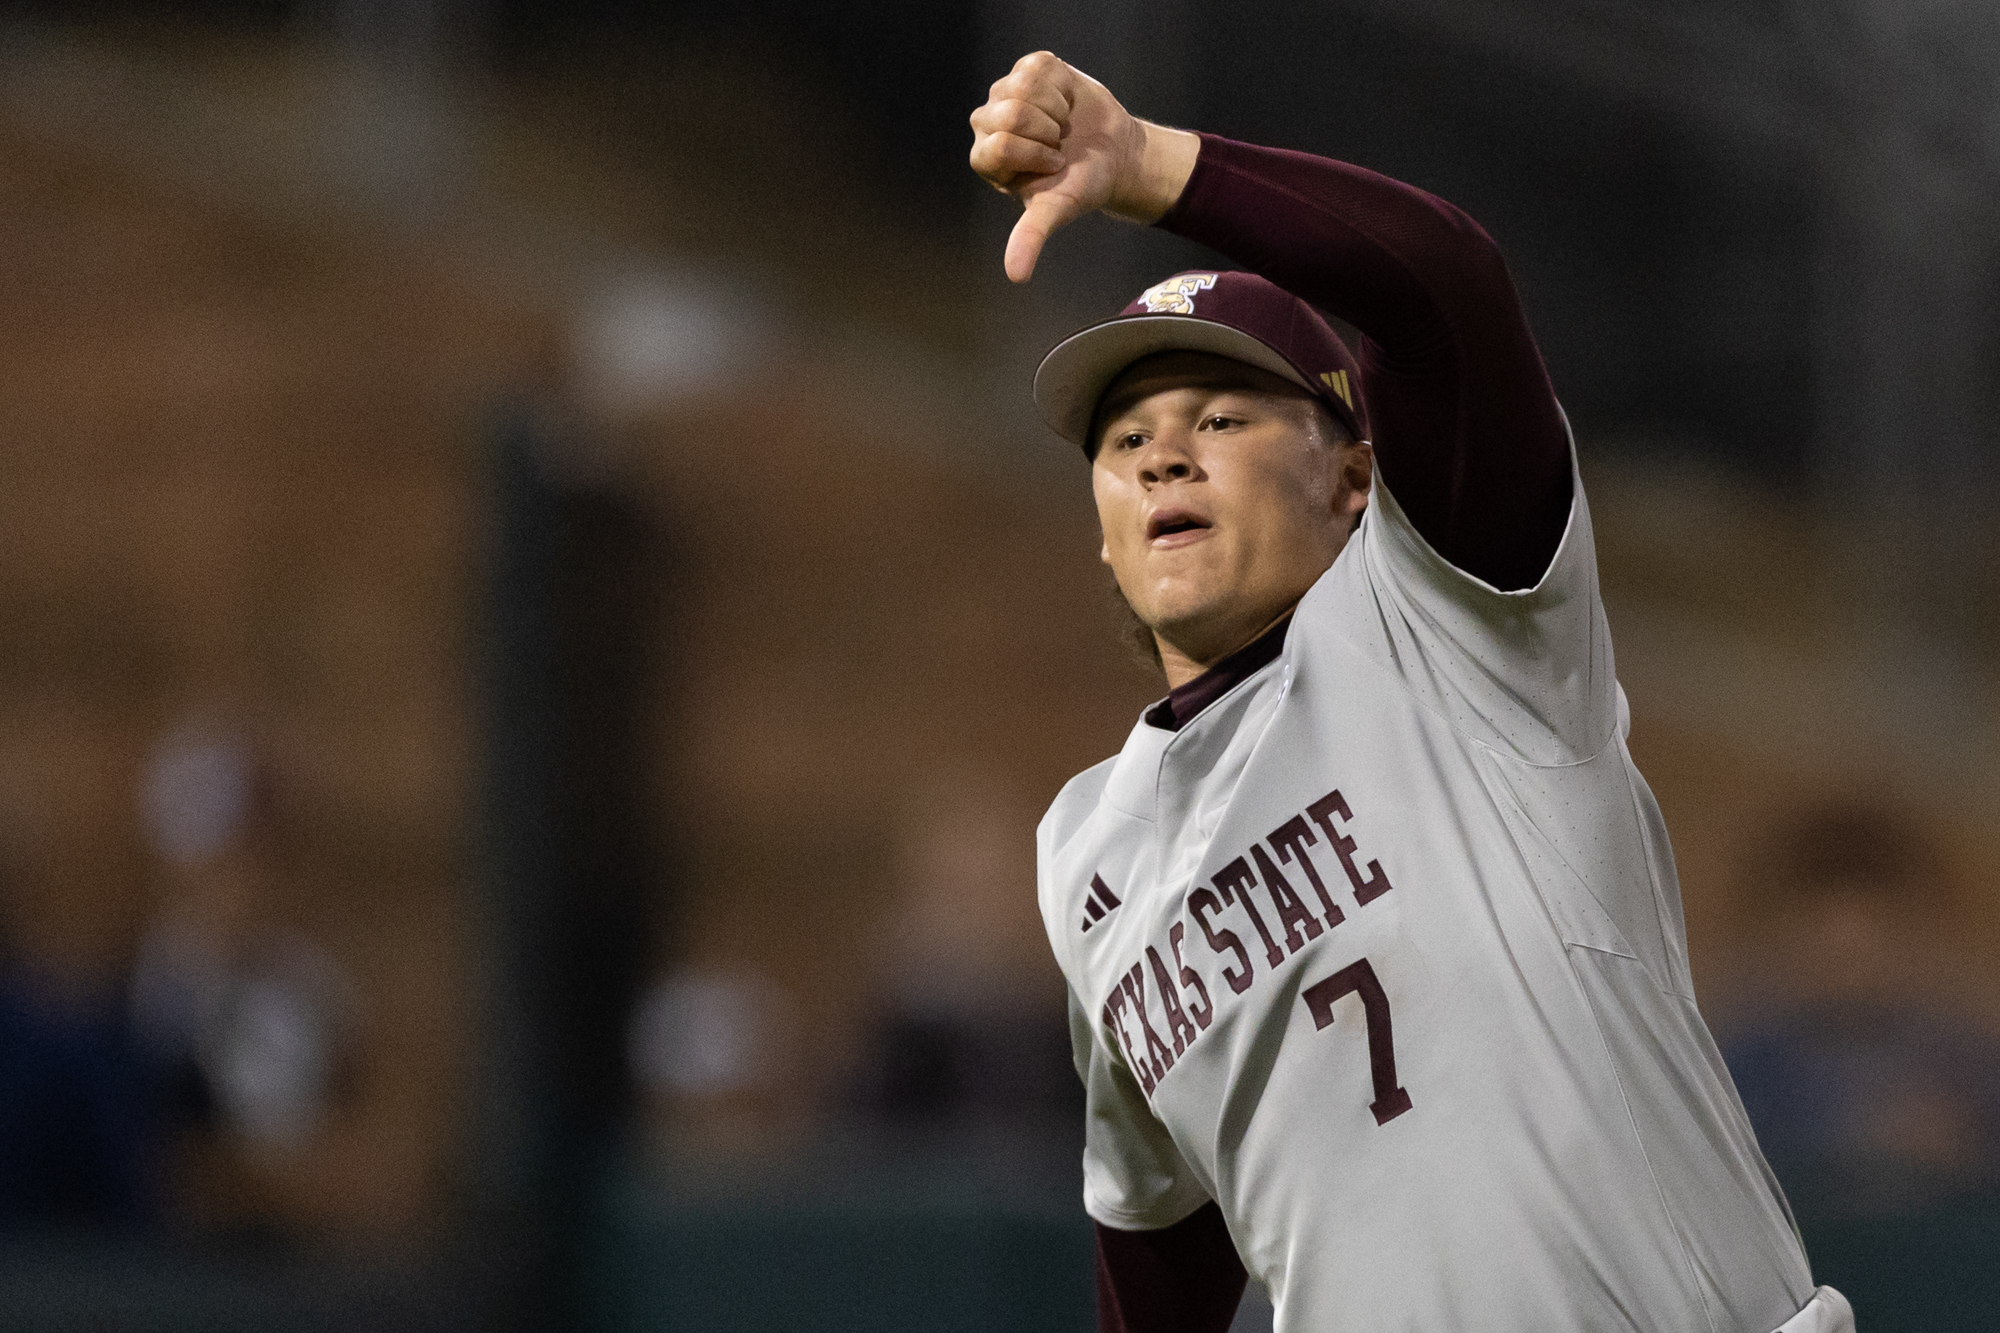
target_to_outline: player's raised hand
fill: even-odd
[[[1049,235],[1094,209],[1147,224],[1158,219],[1178,197],[1194,165],[1200,144],[1194,135],[1149,124],[1132,116],[1103,85],[1046,51],[1023,56],[1007,75],[992,85],[988,100],[969,117],[976,138],[969,158],[974,170],[994,187],[1019,199],[1025,208],[1006,246],[1005,267],[1010,280],[1023,283],[1030,277]]]

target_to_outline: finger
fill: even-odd
[[[1063,127],[1046,111],[1032,103],[1018,98],[1011,98],[996,102],[989,102],[971,113],[970,123],[976,134],[1010,133],[1045,143],[1053,147],[1058,146],[1063,136]]]
[[[1043,192],[1028,199],[1023,214],[1012,230],[1005,251],[1004,266],[1010,280],[1017,283],[1028,282],[1036,266],[1041,252],[1049,236],[1075,218],[1077,212],[1073,199],[1051,192]]]
[[[994,83],[989,90],[989,102],[994,103],[1014,99],[1026,101],[1040,109],[1062,126],[1067,126],[1074,101],[1073,86],[1077,75],[1068,65],[1047,52],[1039,52],[1022,58],[1011,72]]]
[[[999,84],[986,105],[993,106],[1009,103],[1018,103],[1033,109],[1049,119],[1057,128],[1059,136],[1067,132],[1071,120],[1073,104],[1072,99],[1047,84]]]
[[[969,161],[976,173],[993,184],[1009,188],[1019,176],[1043,176],[1061,170],[1065,164],[1064,154],[1049,145],[1009,133],[996,133],[978,137],[969,154]]]
[[[1046,81],[1027,81],[1017,80],[1011,77],[995,84],[989,95],[988,107],[1010,102],[1019,102],[1038,110],[1056,124],[1060,130],[1066,131],[1071,118],[1073,99],[1061,89]]]
[[[1016,61],[1010,73],[1035,78],[1041,78],[1058,83],[1072,73],[1072,67],[1051,51],[1044,49],[1026,54]]]

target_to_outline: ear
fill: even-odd
[[[1337,513],[1351,520],[1356,519],[1367,507],[1374,474],[1375,462],[1371,441],[1361,440],[1341,446],[1338,464],[1339,474],[1333,502]]]

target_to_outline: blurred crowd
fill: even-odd
[[[271,880],[285,873],[273,772],[241,735],[196,722],[162,736],[149,758],[135,802],[154,858],[149,911],[126,970],[110,984],[60,973],[14,949],[0,966],[5,1166],[0,1171],[0,1216],[23,1223],[189,1226],[202,1222],[204,1183],[228,1149],[281,1157],[315,1136],[351,1090],[364,1017],[359,986],[320,942],[270,922]],[[262,1218],[224,1215],[228,1225],[256,1225]]]
[[[1909,820],[1877,804],[1857,800],[1791,812],[1773,827],[1746,867],[1755,920],[1743,944],[1749,969],[1723,1051],[1759,1137],[1796,1210],[1813,1217],[1908,1214],[1951,1198],[2000,1187],[2000,1041],[1980,993],[1991,985],[1989,961],[1967,953],[1965,910],[1934,846]]]
[[[271,1224],[211,1197],[230,1154],[281,1159],[315,1136],[351,1097],[370,1032],[364,989],[320,940],[270,921],[271,882],[286,873],[278,774],[245,735],[209,721],[188,721],[156,740],[133,800],[152,854],[148,914],[124,970],[109,987],[63,972],[13,947],[0,957],[0,1215],[11,1223],[126,1227]],[[1781,810],[1760,827],[1738,862],[1740,929],[1708,966],[1719,999],[1708,1007],[1740,1094],[1795,1209],[1807,1218],[1897,1216],[2000,1187],[2000,1033],[1995,1032],[1992,962],[1975,941],[1980,886],[1954,883],[1937,844],[1911,816],[1883,803],[1844,798]],[[633,998],[623,1042],[642,1156],[769,1163],[833,1131],[964,1143],[999,1130],[1069,1144],[1080,1109],[1060,1006],[1051,1003],[1033,924],[1007,905],[1033,876],[1018,839],[1031,814],[975,781],[920,803],[897,855],[899,885],[865,966],[885,981],[863,1035],[828,1096],[805,1102],[792,1076],[813,1033],[812,998],[774,969],[693,961],[668,965]]]

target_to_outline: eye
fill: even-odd
[[[1143,446],[1147,439],[1141,432],[1134,432],[1126,432],[1118,436],[1115,441],[1116,447],[1123,449],[1135,449]]]
[[[1218,431],[1226,430],[1243,424],[1241,419],[1228,414],[1218,413],[1206,417],[1202,422],[1200,428],[1205,430]]]

